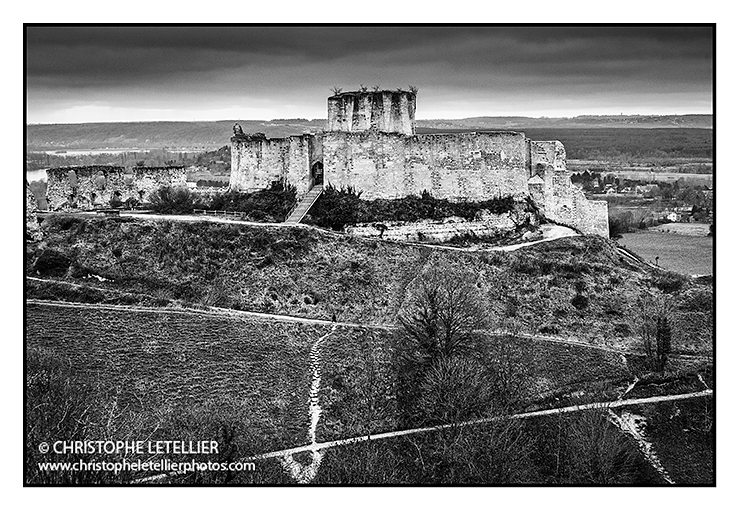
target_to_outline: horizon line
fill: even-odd
[[[606,117],[620,117],[624,118],[647,117],[705,116],[714,116],[710,113],[673,113],[669,114],[659,113],[617,114],[583,114],[572,116],[538,116],[516,115],[479,115],[467,117],[450,117],[416,118],[417,121],[463,120],[485,118],[511,118],[540,120],[544,119],[553,120],[568,120],[581,118]],[[263,119],[250,118],[210,119],[176,120],[103,120],[59,122],[26,122],[26,126],[47,125],[71,125],[94,124],[124,124],[170,122],[186,123],[205,122],[225,122],[240,121],[271,122],[293,120],[303,120],[311,122],[327,120],[323,118],[288,117],[283,118]]]

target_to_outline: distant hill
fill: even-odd
[[[523,117],[477,117],[462,119],[455,119],[417,120],[418,127],[437,129],[501,129],[506,130],[532,128],[692,128],[713,129],[713,115],[700,115],[670,115],[666,116],[646,115],[612,116],[580,116],[569,118],[553,118],[543,117],[539,118]]]
[[[307,132],[318,132],[325,127],[325,119],[299,119],[201,121],[197,122],[142,122],[63,124],[34,124],[26,126],[26,143],[28,150],[97,149],[108,148],[162,148],[215,149],[229,143],[234,122],[238,122],[246,133],[263,132],[269,137],[280,137]],[[711,130],[713,121],[712,115],[679,115],[675,116],[584,116],[569,118],[490,117],[478,117],[463,119],[449,119],[417,120],[418,133],[430,132],[483,130],[582,129],[687,128]]]
[[[269,137],[280,137],[307,132],[317,132],[325,127],[325,120],[283,119],[274,121],[251,120],[200,121],[192,122],[139,122],[64,124],[34,124],[26,126],[26,145],[29,150],[126,148],[181,148],[214,149],[228,144],[233,132],[232,127],[237,121],[246,133],[263,132]]]

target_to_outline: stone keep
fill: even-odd
[[[548,219],[579,229],[582,233],[608,236],[607,202],[587,200],[580,190],[572,185],[567,171],[565,149],[559,141],[543,142],[532,141],[520,132],[485,132],[417,135],[415,131],[416,93],[411,91],[356,91],[337,94],[328,98],[328,114],[325,132],[270,139],[261,134],[249,135],[237,132],[232,139],[231,190],[248,191],[265,188],[273,181],[283,180],[295,186],[299,200],[315,185],[350,186],[361,192],[364,199],[393,199],[428,191],[434,197],[455,200],[479,201],[508,196],[518,199],[532,198]]]

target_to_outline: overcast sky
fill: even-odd
[[[419,88],[417,119],[512,115],[561,117],[588,114],[661,114],[712,113],[713,45],[711,28],[657,27],[457,27],[240,27],[100,27],[27,27],[27,119],[29,123],[302,118],[326,118],[326,100],[333,85],[354,91],[361,84],[391,89],[413,85]]]

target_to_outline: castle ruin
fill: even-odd
[[[186,172],[184,166],[160,167],[127,167],[98,165],[100,166],[85,166],[52,168],[47,170],[47,198],[49,210],[92,209],[96,207],[107,207],[116,202],[125,202],[130,199],[139,202],[145,202],[151,193],[164,186],[186,186]]]
[[[262,134],[248,135],[236,129],[232,140],[231,190],[250,191],[267,187],[274,180],[285,180],[296,187],[299,200],[315,188],[330,184],[336,187],[353,186],[366,199],[391,199],[420,194],[425,190],[435,197],[453,200],[481,201],[507,196],[520,200],[531,197],[547,219],[576,228],[586,234],[608,235],[607,202],[587,200],[581,190],[572,185],[566,166],[565,147],[559,141],[532,141],[520,132],[503,131],[441,134],[415,134],[416,93],[412,91],[355,91],[341,93],[328,98],[328,117],[325,131],[317,134],[307,134],[271,139]]]

